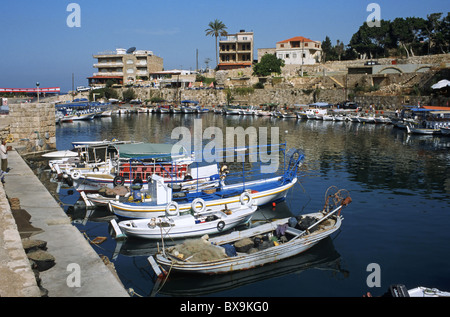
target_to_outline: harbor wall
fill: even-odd
[[[26,152],[36,152],[54,149],[56,148],[56,143],[55,108],[55,103],[23,103],[19,104],[9,104],[9,131],[15,143],[26,149]]]

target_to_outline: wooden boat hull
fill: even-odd
[[[204,274],[220,274],[249,269],[285,259],[299,254],[306,251],[325,238],[329,236],[340,228],[343,219],[339,216],[336,220],[333,226],[325,230],[320,230],[280,244],[252,253],[239,254],[236,256],[223,258],[223,259],[198,262],[182,261],[172,256],[168,256],[166,252],[159,252],[155,257],[157,263],[165,269],[173,271]],[[271,231],[276,230],[277,226],[286,224],[289,218],[285,218],[270,223],[246,230],[235,232],[208,240],[208,242],[217,245],[223,245],[237,241],[245,237],[254,236],[258,234],[264,234]]]

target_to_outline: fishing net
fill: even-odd
[[[173,255],[183,260],[187,260],[191,262],[201,262],[222,259],[227,257],[226,253],[224,248],[213,245],[209,242],[204,239],[192,239],[190,240],[186,240],[184,243],[174,246],[171,252]]]

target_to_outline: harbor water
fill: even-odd
[[[90,240],[100,237],[107,237],[106,241],[92,246],[101,255],[107,256],[114,265],[124,286],[139,296],[289,297],[360,297],[369,292],[375,296],[382,295],[391,284],[405,284],[407,288],[423,286],[450,291],[450,229],[450,137],[409,135],[404,131],[390,125],[248,116],[226,116],[210,113],[204,114],[129,114],[61,124],[56,127],[57,150],[72,149],[71,141],[81,141],[113,139],[161,143],[177,143],[170,135],[176,127],[186,127],[193,131],[195,124],[201,122],[202,128],[217,127],[225,132],[227,127],[278,128],[280,142],[286,142],[289,148],[301,148],[306,157],[299,173],[299,182],[289,191],[285,201],[260,208],[255,215],[253,221],[299,215],[320,210],[323,206],[325,193],[330,186],[347,189],[353,202],[343,210],[344,221],[340,231],[305,253],[284,261],[245,271],[215,276],[194,276],[171,273],[168,280],[155,286],[153,278],[154,273],[147,259],[157,249],[157,242],[133,239],[118,242],[111,237],[108,223],[114,217],[106,210],[87,211],[77,192],[63,187],[57,195],[57,184],[50,182],[49,171],[41,167],[35,171],[53,194],[61,201],[76,227]]]

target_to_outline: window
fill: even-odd
[[[297,58],[297,54],[295,53],[293,53],[292,58],[295,59]]]
[[[127,69],[127,73],[129,74],[133,74],[134,72],[135,71],[131,68],[129,69]]]
[[[133,64],[133,60],[129,59],[128,59],[126,63],[129,64]]]
[[[286,54],[285,57],[287,60],[289,58],[289,54]]]

